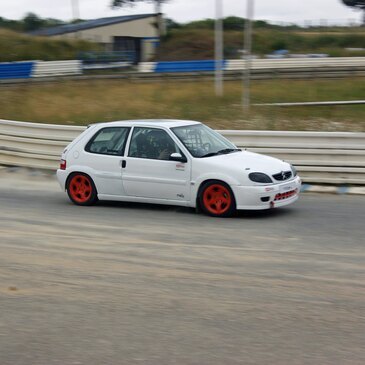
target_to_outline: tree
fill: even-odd
[[[4,28],[9,29],[16,31],[22,31],[23,29],[23,23],[22,21],[14,20],[10,20],[0,17],[0,28]]]
[[[155,7],[155,11],[157,20],[158,32],[160,37],[164,29],[163,28],[161,18],[161,7],[162,3],[168,2],[170,0],[112,0],[111,7],[112,5],[112,8],[124,7],[122,6],[132,5],[132,6],[139,2],[150,2],[154,3]]]
[[[169,18],[166,18],[165,20],[165,24],[167,31],[174,29],[180,29],[182,27],[181,24],[180,24]]]
[[[42,28],[44,25],[44,20],[38,17],[36,14],[32,13],[28,13],[23,19],[24,30],[28,32],[36,30]]]
[[[342,0],[342,2],[346,5],[350,7],[352,7],[356,9],[360,9],[360,10],[364,11],[363,18],[363,25],[365,25],[365,0]]]

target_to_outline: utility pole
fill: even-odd
[[[252,21],[254,14],[254,0],[247,0],[247,13],[245,23],[244,42],[245,54],[244,52],[245,58],[245,65],[243,73],[243,106],[246,111],[250,110],[250,85],[252,57]]]
[[[80,19],[79,2],[79,0],[71,0],[72,12],[72,16],[74,21],[75,20]]]
[[[163,25],[163,20],[161,10],[161,0],[155,0],[154,5],[155,3],[155,11],[156,21],[158,29],[158,35],[160,39],[164,32]],[[160,40],[161,42],[161,39]]]
[[[215,91],[217,96],[223,96],[223,60],[224,56],[223,51],[223,0],[215,0],[216,19],[215,22]]]
[[[79,0],[71,0],[72,13],[73,21],[80,19],[79,2]],[[78,39],[79,37],[79,35],[77,31],[75,33],[75,38]]]

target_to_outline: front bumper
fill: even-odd
[[[285,206],[293,203],[298,199],[301,186],[301,178],[298,176],[293,179],[282,183],[264,186],[231,186],[232,189],[235,196],[237,209],[242,210],[261,210]]]

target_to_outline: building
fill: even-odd
[[[95,42],[103,45],[105,51],[129,51],[134,53],[135,62],[146,61],[150,60],[155,54],[156,47],[159,43],[159,36],[158,25],[162,20],[162,14],[140,14],[142,15],[120,16],[96,19],[73,24],[69,24],[51,28],[39,30],[31,33],[34,35],[45,36],[64,39],[80,39]]]

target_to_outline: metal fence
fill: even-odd
[[[251,151],[265,154],[289,161],[297,167],[304,182],[317,183],[365,185],[365,133],[333,132],[306,132],[250,131],[224,130],[219,132],[229,139],[239,147]],[[14,166],[21,166],[33,168],[55,170],[58,166],[60,155],[65,146],[86,128],[84,127],[31,123],[0,120],[0,164]]]

